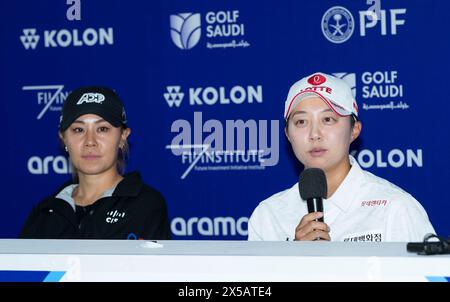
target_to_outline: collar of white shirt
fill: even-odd
[[[353,156],[349,155],[350,160],[351,168],[349,172],[333,195],[329,198],[328,198],[324,204],[324,206],[333,207],[337,207],[341,211],[345,212],[349,209],[356,197],[356,189],[360,187],[363,183],[364,175],[363,171]]]

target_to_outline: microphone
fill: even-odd
[[[327,182],[325,174],[323,170],[318,168],[310,168],[304,170],[300,175],[298,184],[300,195],[302,199],[307,201],[308,213],[316,212],[323,212],[323,199],[327,197]],[[315,220],[317,221],[324,222],[324,216]]]

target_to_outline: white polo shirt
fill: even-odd
[[[334,194],[323,202],[324,212],[324,221],[330,228],[330,236],[332,241],[395,241],[399,242],[422,241],[426,234],[435,232],[424,209],[416,199],[395,185],[362,169],[354,158],[350,156],[351,169]],[[263,240],[268,241],[293,240],[295,236],[295,229],[304,215],[308,213],[306,201],[302,200],[299,193],[298,185],[297,183],[291,188],[278,193],[261,202],[256,208],[249,220],[248,227],[248,240]]]

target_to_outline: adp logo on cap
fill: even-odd
[[[325,82],[326,80],[326,79],[323,75],[317,74],[316,74],[312,76],[306,81],[310,84],[313,85],[319,85]]]
[[[84,103],[91,103],[95,102],[96,103],[100,103],[100,104],[105,100],[105,96],[103,94],[99,93],[84,93],[81,97],[76,104],[76,105],[80,105]]]

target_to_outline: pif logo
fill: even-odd
[[[86,93],[84,94],[83,94],[77,103],[77,105],[80,105],[84,103],[91,103],[95,102],[96,103],[100,103],[100,104],[105,100],[105,96],[103,94],[99,93]]]
[[[384,36],[389,34],[393,36],[397,35],[398,27],[400,26],[404,26],[406,22],[405,18],[406,12],[406,8],[392,9],[387,10],[381,9],[380,0],[372,0],[368,2],[375,3],[366,10],[359,11],[359,34],[362,38],[367,36],[366,29],[370,29],[378,27],[380,28],[380,34]],[[343,7],[339,6],[334,6],[327,10],[323,15],[321,25],[323,34],[328,41],[338,44],[346,42],[352,35],[355,29],[355,20],[350,11]]]
[[[323,84],[326,80],[327,79],[323,76],[319,74],[317,74],[312,76],[307,80],[309,84],[314,85],[318,85]]]

